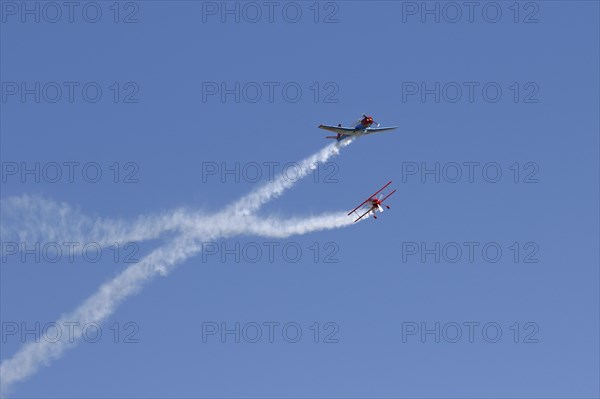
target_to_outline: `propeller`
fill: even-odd
[[[373,120],[373,124],[377,127],[381,126],[379,125],[381,124]],[[368,117],[368,115],[364,113],[362,114],[362,118]]]
[[[379,212],[383,212],[384,210],[381,205],[381,200],[383,197],[383,193],[380,193],[377,199],[380,202],[376,203],[377,207],[377,209]]]

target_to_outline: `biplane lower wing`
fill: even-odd
[[[381,199],[381,203],[382,203],[393,194],[398,190],[394,190],[388,194],[383,198]]]
[[[365,216],[369,214],[374,211],[377,207],[376,206],[372,206],[372,207],[357,218],[354,222],[355,223],[362,219]]]

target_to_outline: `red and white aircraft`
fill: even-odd
[[[391,188],[388,188],[392,181],[390,181],[381,188],[353,210],[347,214],[350,215],[354,213],[358,218],[353,222],[357,222],[365,216],[371,215],[377,220],[376,211],[383,212],[384,210],[382,206],[381,206],[384,201],[398,190],[394,190],[390,192]],[[385,205],[386,209],[390,209],[390,205]]]
[[[336,139],[339,141],[351,137],[355,137],[386,131],[397,129],[397,126],[387,127],[378,127],[381,125],[374,121],[372,117],[365,114],[363,114],[361,118],[352,125],[354,127],[342,127],[340,123],[338,126],[322,125],[318,125],[319,128],[337,133],[337,136],[325,136],[329,139]],[[377,127],[371,127],[374,123]]]

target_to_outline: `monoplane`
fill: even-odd
[[[319,125],[318,127],[322,129],[334,132],[337,136],[327,136],[324,138],[332,139],[336,139],[339,141],[352,137],[357,137],[370,134],[393,130],[397,128],[397,126],[385,127],[380,127],[380,124],[374,121],[372,117],[365,114],[363,114],[361,118],[351,125],[354,127],[342,127],[341,123],[336,126],[326,125]],[[372,127],[374,125],[377,127]]]

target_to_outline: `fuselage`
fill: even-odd
[[[360,122],[360,123],[355,126],[354,129],[359,131],[364,130],[371,126],[374,122],[373,123],[373,118],[369,116],[365,116]]]
[[[372,116],[364,116],[357,125],[353,127],[354,133],[350,134],[346,134],[338,133],[336,138],[338,142],[339,141],[352,137],[358,137],[365,133],[368,128],[374,123]],[[342,125],[337,125],[340,126]]]
[[[384,211],[382,206],[381,205],[381,201],[378,199],[373,199],[371,202],[371,206],[370,215],[371,215],[376,219],[377,219],[377,215],[376,217],[377,211],[382,212]]]

